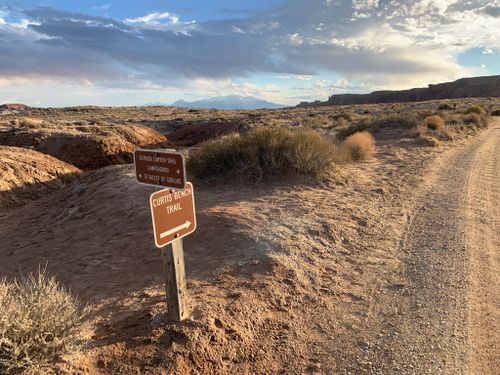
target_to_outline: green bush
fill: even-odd
[[[475,105],[468,108],[464,111],[464,114],[472,114],[472,113],[480,115],[486,115],[486,110],[482,107],[478,105]]]
[[[281,128],[258,128],[243,136],[236,134],[229,135],[218,139],[208,141],[202,144],[190,154],[187,163],[188,171],[198,178],[204,178],[220,176],[230,173],[237,173],[248,178],[259,179],[272,175],[290,172],[308,174],[317,176],[327,171],[335,160],[337,150],[334,144],[314,131],[309,129],[290,130]]]
[[[67,291],[53,277],[47,277],[43,271],[14,281],[0,280],[0,374],[12,374],[28,368],[35,368],[58,359],[62,355],[67,353],[76,348],[85,339],[87,331],[86,316],[83,308],[78,302],[76,298]]]
[[[480,128],[487,128],[488,126],[488,120],[486,115],[480,115],[475,113],[471,113],[467,115],[464,115],[462,118],[463,123],[467,125],[475,125]]]

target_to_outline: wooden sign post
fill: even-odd
[[[174,150],[145,150],[137,149],[134,154],[134,160],[137,182],[143,184],[167,187],[150,195],[150,207],[153,226],[154,238],[156,246],[161,249],[163,260],[163,268],[166,297],[168,308],[167,315],[170,321],[180,322],[189,316],[183,246],[183,237],[195,231],[196,227],[196,221],[193,186],[190,182],[186,182],[185,162],[182,154]]]
[[[181,321],[185,319],[189,316],[189,312],[187,304],[187,292],[184,260],[183,245],[183,239],[174,240],[170,245],[162,248],[163,261],[164,267],[165,289],[168,307],[167,313],[169,320],[176,321]]]

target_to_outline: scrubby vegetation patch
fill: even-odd
[[[35,368],[56,360],[61,356],[74,350],[83,342],[87,335],[88,329],[85,310],[75,297],[65,289],[52,277],[48,277],[45,272],[41,271],[16,280],[10,281],[0,280],[0,374],[12,374],[28,368]]]
[[[464,111],[464,114],[469,114],[474,113],[480,115],[486,115],[487,113],[485,109],[479,105],[475,105],[468,108]]]
[[[251,178],[261,179],[267,176],[286,173],[309,174],[317,177],[329,170],[337,155],[337,150],[334,144],[328,139],[309,129],[303,129],[293,130],[281,128],[266,128],[260,127],[245,135],[233,134],[203,143],[189,155],[187,166],[191,174],[199,178],[215,177],[230,173],[236,173]]]

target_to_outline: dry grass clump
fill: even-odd
[[[433,147],[437,147],[441,145],[441,142],[436,138],[430,135],[425,134],[421,134],[418,139],[422,145]]]
[[[41,126],[44,125],[44,121],[40,119],[29,117],[25,117],[21,118],[13,119],[12,124],[19,127],[32,128],[36,128]]]
[[[480,115],[486,115],[487,113],[485,109],[479,105],[475,105],[468,108],[464,111],[464,114],[470,114],[474,113]]]
[[[84,310],[75,297],[66,290],[52,277],[47,277],[44,271],[40,271],[36,274],[31,274],[18,280],[10,281],[0,280],[0,374],[12,374],[28,368],[37,368],[57,359],[61,356],[77,348],[86,337],[87,330],[86,317]]]
[[[343,112],[336,113],[331,115],[330,117],[334,120],[344,120],[347,122],[349,122],[353,120],[353,113],[351,112],[341,111]]]
[[[328,116],[319,114],[309,113],[307,117],[304,117],[300,119],[300,125],[303,127],[309,127],[314,129],[321,128],[329,128],[333,126],[333,122],[331,120]]]
[[[475,113],[471,113],[467,115],[464,115],[462,118],[463,123],[467,125],[474,125],[478,127],[479,128],[487,128],[488,126],[488,120],[486,115],[480,115]]]
[[[454,135],[452,129],[447,125],[442,117],[438,115],[432,115],[427,117],[423,120],[422,124],[417,127],[417,136],[424,144],[432,146],[437,146],[441,143],[439,141],[454,141]]]
[[[456,108],[449,103],[445,102],[440,104],[439,103],[438,110],[450,110]]]
[[[245,135],[233,134],[203,143],[189,155],[187,166],[189,170],[195,177],[204,178],[219,176],[231,173],[237,173],[243,176],[259,180],[270,175],[293,172],[299,174],[306,174],[318,176],[328,171],[335,159],[337,150],[334,144],[311,129],[304,129],[292,130],[281,128],[258,128]]]
[[[433,115],[429,116],[424,119],[424,123],[427,128],[435,131],[443,129],[445,127],[445,123],[443,118],[441,116],[437,115]]]
[[[345,160],[350,161],[356,161],[363,160],[373,155],[375,151],[375,140],[372,134],[367,131],[361,131],[363,132],[358,132],[348,137],[342,145],[341,148],[341,154]]]
[[[365,131],[369,130],[373,132],[377,130],[379,130],[377,129],[372,121],[365,121],[367,120],[354,124],[353,124],[347,127],[339,129],[336,135],[339,140],[344,140],[350,136],[356,133]]]

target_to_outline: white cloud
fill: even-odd
[[[161,22],[166,20],[166,24],[170,24],[171,25],[179,23],[179,17],[171,13],[167,12],[160,13],[158,12],[153,12],[142,17],[134,18],[128,18],[125,20],[127,23],[138,24],[154,25],[165,24]]]
[[[236,33],[242,34],[246,34],[246,32],[244,30],[237,26],[233,26],[232,29],[233,32]]]
[[[141,17],[125,19],[124,23],[130,25],[143,29],[162,31],[172,31],[183,34],[189,34],[189,32],[195,29],[197,25],[195,21],[182,22],[178,16],[169,12],[153,12]]]
[[[289,44],[296,47],[302,45],[304,41],[304,38],[298,33],[295,33],[287,35],[288,41]]]

